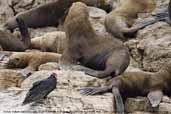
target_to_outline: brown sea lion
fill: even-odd
[[[7,63],[7,67],[10,68],[23,68],[25,69],[20,72],[27,76],[28,75],[33,71],[37,70],[40,65],[48,62],[59,62],[59,60],[61,56],[60,54],[47,52],[40,52],[34,51],[36,52],[15,52],[9,57],[9,61]]]
[[[123,97],[127,97],[144,96],[148,95],[147,96],[152,106],[153,107],[157,107],[159,104],[163,96],[163,94],[171,95],[171,85],[170,87],[171,81],[171,61],[170,63],[162,68],[157,72],[156,73],[138,72],[130,72],[126,73],[121,76],[116,77],[109,81],[105,86],[101,87],[88,87],[81,89],[81,93],[84,94],[89,95],[93,95],[101,93],[104,93],[112,90],[112,88],[118,88],[120,92]]]
[[[72,4],[73,3],[77,1],[81,1],[89,5],[95,6],[102,7],[106,8],[110,6],[111,3],[109,2],[107,2],[111,0],[56,0],[58,1],[48,3],[29,10],[25,12],[22,12],[11,18],[6,22],[5,27],[6,28],[12,30],[18,27],[17,26],[16,18],[22,18],[24,20],[28,27],[35,28],[49,26],[56,26],[58,25],[60,20],[67,12],[67,11]]]
[[[61,59],[61,63],[66,64],[77,64],[77,62],[80,62],[80,64],[89,68],[93,69],[95,70],[90,71],[90,70],[85,72],[88,74],[99,78],[104,78],[111,75],[112,76],[116,76],[124,72],[127,67],[128,67],[130,59],[129,56],[129,51],[127,47],[123,44],[123,42],[115,38],[108,34],[97,34],[91,25],[88,19],[89,17],[88,10],[87,6],[83,3],[79,2],[75,2],[71,7],[65,21],[64,26],[67,38],[67,44]]]
[[[120,39],[125,40],[125,36],[123,35],[127,34],[134,33],[140,29],[150,24],[155,23],[153,22],[149,22],[140,24],[136,26],[132,26],[134,23],[135,19],[137,19],[137,14],[143,12],[151,12],[156,6],[156,1],[154,0],[126,0],[121,3],[121,6],[115,9],[106,16],[105,21],[105,26],[108,32]]]
[[[34,38],[31,39],[31,48],[34,49],[41,49],[42,51],[55,52],[62,54],[62,53],[64,50],[66,43],[66,36],[65,32],[59,31],[54,31],[56,32],[51,32],[47,33],[42,36]]]
[[[16,18],[17,26],[18,24],[21,35],[21,39],[20,39],[16,37],[11,33],[4,31],[0,31],[0,44],[3,50],[10,51],[24,51],[29,48],[31,43],[30,42],[30,37],[27,27],[25,23],[22,19],[18,18]]]

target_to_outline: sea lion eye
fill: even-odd
[[[16,62],[17,61],[21,60],[19,58],[15,58]]]

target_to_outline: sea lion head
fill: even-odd
[[[8,62],[7,63],[7,67],[12,68],[23,68],[27,66],[25,58],[23,55],[24,54],[18,53],[16,54],[12,54],[9,58]]]
[[[81,17],[87,18],[89,14],[87,5],[83,4],[85,3],[79,2],[75,2],[77,3],[73,3],[69,10],[68,14],[69,14],[68,18],[70,19],[74,18]]]

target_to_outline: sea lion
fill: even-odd
[[[77,1],[81,1],[89,5],[97,6],[99,7],[103,7],[105,8],[110,6],[111,2],[107,2],[110,0],[56,0],[58,1],[48,3],[29,10],[25,12],[22,12],[13,17],[8,20],[4,26],[7,29],[12,30],[18,27],[17,26],[16,18],[22,18],[24,20],[28,27],[34,28],[50,26],[57,26],[61,20],[63,16],[67,13],[67,11],[72,4],[73,3]]]
[[[122,96],[125,97],[145,96],[146,96],[146,94],[152,106],[153,107],[157,107],[159,104],[163,96],[163,94],[171,95],[171,86],[170,88],[171,80],[171,63],[170,61],[168,65],[166,65],[157,72],[156,73],[138,72],[130,72],[126,73],[121,76],[116,77],[111,80],[103,87],[89,87],[83,88],[80,90],[82,94],[91,95],[99,94],[100,93],[104,93],[112,90],[113,87],[119,89]]]
[[[169,2],[168,9],[169,15],[170,21],[171,19],[171,0]]]
[[[22,12],[11,18],[6,22],[5,27],[6,28],[12,30],[18,27],[16,22],[15,19],[19,17],[20,18],[24,20],[27,26],[33,28],[49,26],[57,26],[58,24],[59,19],[64,15],[67,8],[72,4],[74,0],[56,0],[58,1],[48,3],[44,5],[41,5],[35,8],[29,10],[25,12]]]
[[[51,32],[47,33],[42,36],[34,38],[31,39],[31,48],[34,49],[41,49],[42,51],[55,52],[62,54],[62,53],[64,50],[66,43],[66,36],[65,32],[59,31],[54,31],[56,32]]]
[[[3,50],[10,51],[24,51],[29,48],[31,43],[30,42],[30,36],[26,25],[24,21],[20,18],[16,18],[17,26],[18,24],[21,35],[21,39],[18,38],[13,35],[13,34],[6,31],[0,31],[0,44]]]
[[[47,97],[49,93],[53,91],[56,87],[57,83],[57,75],[56,73],[52,73],[49,78],[40,81],[36,81],[38,82],[33,83],[33,85],[26,95],[26,96],[23,102],[23,105],[34,102],[39,102]]]
[[[114,36],[123,40],[125,40],[125,38],[124,34],[127,34],[134,33],[140,29],[150,24],[155,23],[153,22],[149,22],[140,24],[136,26],[131,27],[133,25],[136,18],[137,18],[137,14],[143,12],[151,12],[156,6],[156,1],[154,0],[126,0],[121,3],[121,6],[117,8],[112,11],[106,16],[104,24],[105,24],[106,30]]]
[[[40,65],[48,62],[59,62],[59,60],[61,56],[60,54],[47,52],[40,52],[34,51],[36,52],[16,52],[12,54],[9,58],[8,62],[7,63],[7,67],[10,68],[25,68],[20,72],[25,76],[27,76],[31,74],[32,72],[37,70]]]
[[[87,6],[83,3],[79,2],[75,2],[71,7],[64,23],[64,29],[66,33],[67,39],[66,47],[63,54],[60,62],[64,64],[77,64],[79,61],[81,65],[82,65],[92,69],[92,71],[88,70],[86,72],[87,74],[100,78],[104,78],[111,75],[112,76],[116,76],[120,74],[125,71],[129,64],[130,59],[129,56],[129,51],[127,47],[123,44],[123,42],[118,39],[115,38],[108,34],[97,34],[91,25],[88,19],[89,17],[88,10]]]

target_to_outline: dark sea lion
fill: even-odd
[[[169,15],[170,21],[171,19],[171,0],[169,2],[168,9]]]
[[[87,6],[83,3],[79,2],[75,2],[71,7],[67,16],[64,24],[64,28],[66,33],[67,39],[66,47],[63,54],[61,60],[62,58],[61,63],[66,64],[77,64],[78,61],[82,65],[88,67],[95,70],[90,71],[90,70],[85,72],[88,74],[99,78],[104,78],[111,75],[112,77],[120,74],[124,72],[127,67],[128,67],[130,59],[129,56],[129,51],[127,47],[123,44],[123,42],[118,39],[115,38],[108,34],[97,34],[93,28],[92,27],[88,19],[89,17],[88,10]]]
[[[17,25],[15,20],[16,18],[20,18],[24,20],[28,27],[35,28],[39,27],[52,26],[57,26],[58,24],[59,19],[64,15],[67,8],[72,4],[74,0],[56,0],[58,1],[48,3],[44,5],[41,5],[35,8],[29,10],[25,12],[22,12],[18,14],[10,19],[9,19],[5,25],[6,28],[9,29],[13,30],[13,29],[17,28]]]
[[[73,3],[79,1],[83,2],[91,6],[95,6],[104,8],[108,9],[109,6],[110,8],[110,2],[107,2],[110,0],[56,0],[58,1],[48,3],[29,10],[25,12],[22,12],[11,18],[6,22],[5,27],[7,29],[13,30],[13,29],[17,28],[17,25],[16,18],[22,18],[24,20],[28,27],[34,28],[50,26],[56,26],[58,25],[61,18],[65,16],[69,8],[72,4]]]
[[[24,21],[20,18],[16,18],[17,26],[18,24],[21,35],[21,39],[20,39],[16,37],[11,33],[4,31],[0,31],[0,44],[3,50],[10,51],[24,51],[29,48],[31,44],[30,37],[27,27]]]

